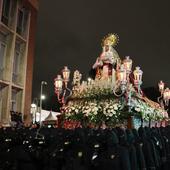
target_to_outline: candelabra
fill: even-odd
[[[57,98],[59,102],[60,103],[64,106],[68,97],[71,96],[72,92],[68,87],[68,84],[70,75],[70,71],[67,66],[64,66],[64,69],[62,71],[62,77],[61,75],[57,75],[57,76],[54,80],[55,92],[57,96]],[[67,93],[68,91],[68,95]]]
[[[164,107],[164,109],[169,106],[170,94],[170,89],[169,88],[165,88],[165,84],[162,80],[158,83],[159,91],[161,95],[157,98],[158,102],[163,109]]]
[[[133,81],[131,84],[130,79],[130,75],[132,71],[132,61],[128,55],[123,61],[123,63],[117,71],[117,79],[116,84],[113,91],[114,95],[118,97],[125,95],[126,101],[128,106],[131,106],[131,101],[132,89],[132,83],[133,83],[139,95],[141,95],[141,87],[140,89],[142,82],[142,75],[143,73],[140,67],[136,67],[134,71],[133,72]]]

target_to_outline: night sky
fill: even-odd
[[[44,92],[49,99],[54,93],[53,80],[63,67],[66,64],[72,72],[77,69],[82,73],[85,80],[88,76],[88,73],[91,67],[102,50],[101,45],[101,41],[106,34],[110,33],[115,33],[119,35],[120,42],[115,48],[122,59],[126,56],[130,56],[133,60],[133,68],[136,66],[140,66],[144,73],[143,76],[143,87],[156,87],[159,80],[163,80],[169,87],[170,85],[170,21],[170,9],[169,11],[170,4],[169,0],[160,1],[156,0],[131,0],[127,1],[123,0],[74,0],[41,0],[40,3],[37,27],[34,68],[33,89],[33,98],[39,97],[40,91],[40,84],[42,80],[48,81],[48,86],[44,88]]]

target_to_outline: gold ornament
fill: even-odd
[[[119,38],[117,34],[109,34],[103,38],[102,42],[102,46],[106,46],[107,45],[112,46],[116,46],[119,40]]]

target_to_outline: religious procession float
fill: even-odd
[[[91,70],[95,73],[94,79],[90,78],[86,81],[81,81],[82,75],[78,70],[74,71],[72,85],[72,89],[70,89],[68,83],[69,83],[70,71],[66,65],[62,71],[62,75],[57,75],[54,81],[55,91],[59,101],[62,105],[61,110],[62,113],[60,118],[63,126],[68,128],[83,127],[113,127],[122,125],[131,128],[137,128],[140,126],[155,124],[168,120],[168,114],[165,108],[170,97],[170,92],[168,88],[164,90],[164,83],[161,81],[159,84],[160,96],[158,102],[151,101],[150,99],[146,97],[141,88],[142,82],[142,76],[143,72],[138,66],[132,72],[132,61],[128,55],[122,60],[119,56],[117,52],[114,48],[118,41],[118,36],[115,34],[110,34],[103,39],[102,44],[103,50],[101,54],[96,60]]]

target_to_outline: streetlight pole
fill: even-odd
[[[43,85],[47,85],[47,82],[45,81],[41,81],[41,85],[40,94],[40,117],[39,122],[40,120],[40,127],[41,125],[41,118],[42,104],[42,99],[43,89]]]

